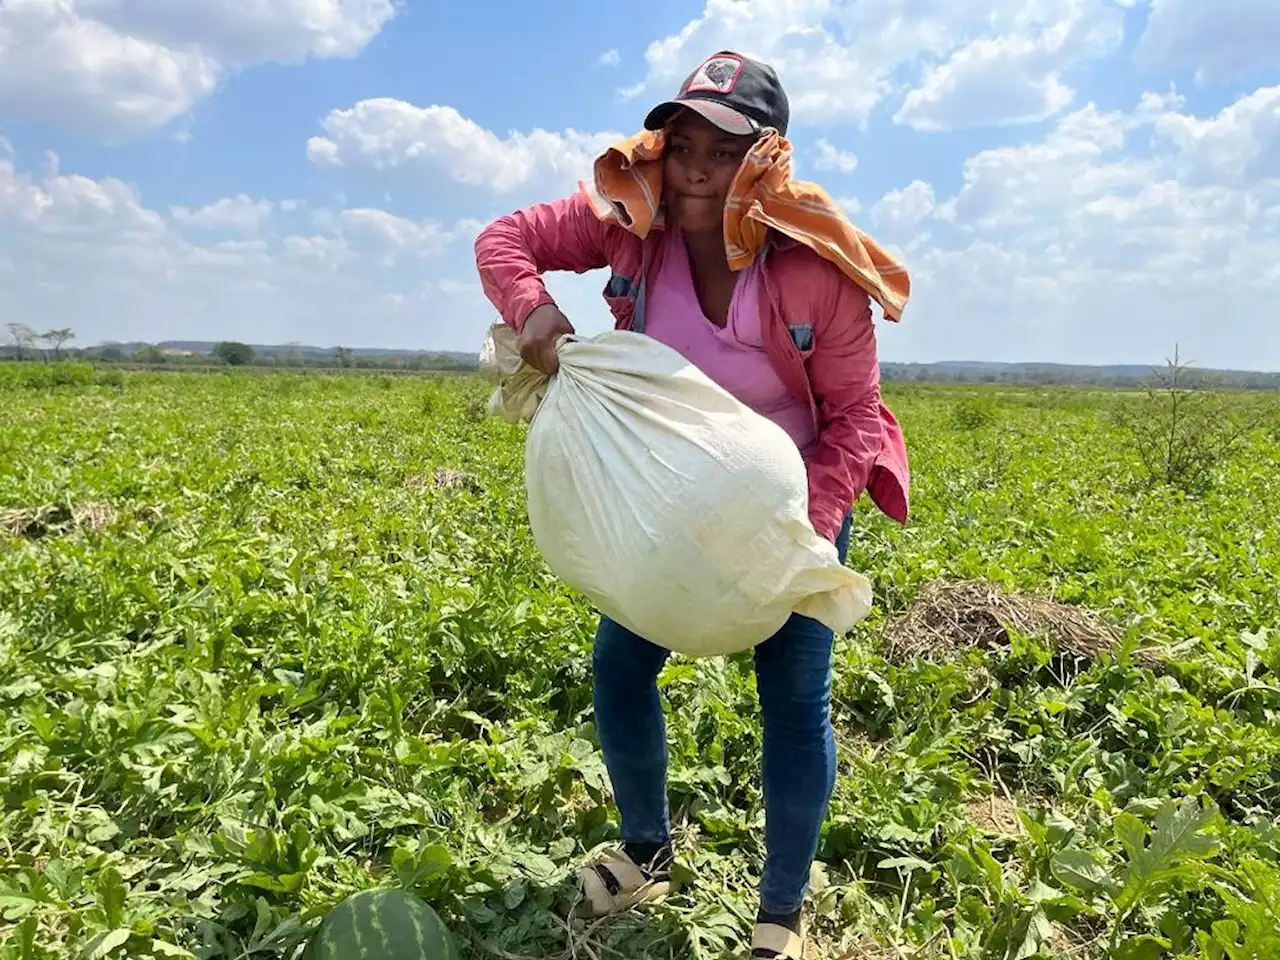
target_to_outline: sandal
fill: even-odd
[[[805,954],[804,950],[805,944],[803,933],[798,934],[781,925],[764,923],[757,923],[753,933],[751,957],[767,960],[804,960]]]
[[[585,900],[579,909],[590,917],[600,917],[619,912],[640,904],[650,904],[660,902],[672,892],[673,885],[666,868],[653,873],[640,867],[621,849],[610,854],[603,860],[580,869],[579,875]]]

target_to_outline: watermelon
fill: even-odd
[[[323,920],[307,944],[301,960],[460,960],[460,954],[449,930],[430,906],[416,897],[399,890],[368,890],[357,893],[338,904]]]

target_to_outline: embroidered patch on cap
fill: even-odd
[[[725,94],[731,93],[743,68],[743,63],[739,58],[726,55],[718,55],[710,58],[700,66],[689,81],[686,92],[709,91]]]

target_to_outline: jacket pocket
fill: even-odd
[[[788,324],[788,332],[792,341],[802,357],[806,359],[814,352],[814,327],[809,324]]]
[[[603,290],[603,297],[619,328],[629,329],[634,319],[636,300],[636,291],[630,278],[614,272],[610,277]]]

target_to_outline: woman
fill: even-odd
[[[604,295],[619,328],[643,332],[674,348],[740,400],[785,428],[803,454],[809,477],[811,523],[846,556],[852,503],[865,490],[890,517],[906,522],[908,480],[906,455],[897,423],[881,402],[869,292],[896,320],[906,299],[905,271],[846,222],[821,191],[804,191],[789,180],[788,100],[773,68],[727,50],[711,56],[686,80],[676,98],[653,107],[640,138],[596,162],[596,195],[582,193],[505,216],[483,230],[476,242],[477,265],[486,294],[517,333],[523,360],[549,375],[557,372],[557,339],[575,330],[540,280],[545,271],[612,268]],[[816,621],[795,614],[780,632],[754,650],[763,726],[763,779],[767,850],[752,957],[799,960],[804,952],[802,906],[837,767],[830,715],[833,633]],[[594,645],[594,698],[597,728],[621,818],[622,848],[581,872],[586,904],[598,916],[667,894],[672,857],[666,787],[667,744],[656,680],[668,651],[602,617]]]

